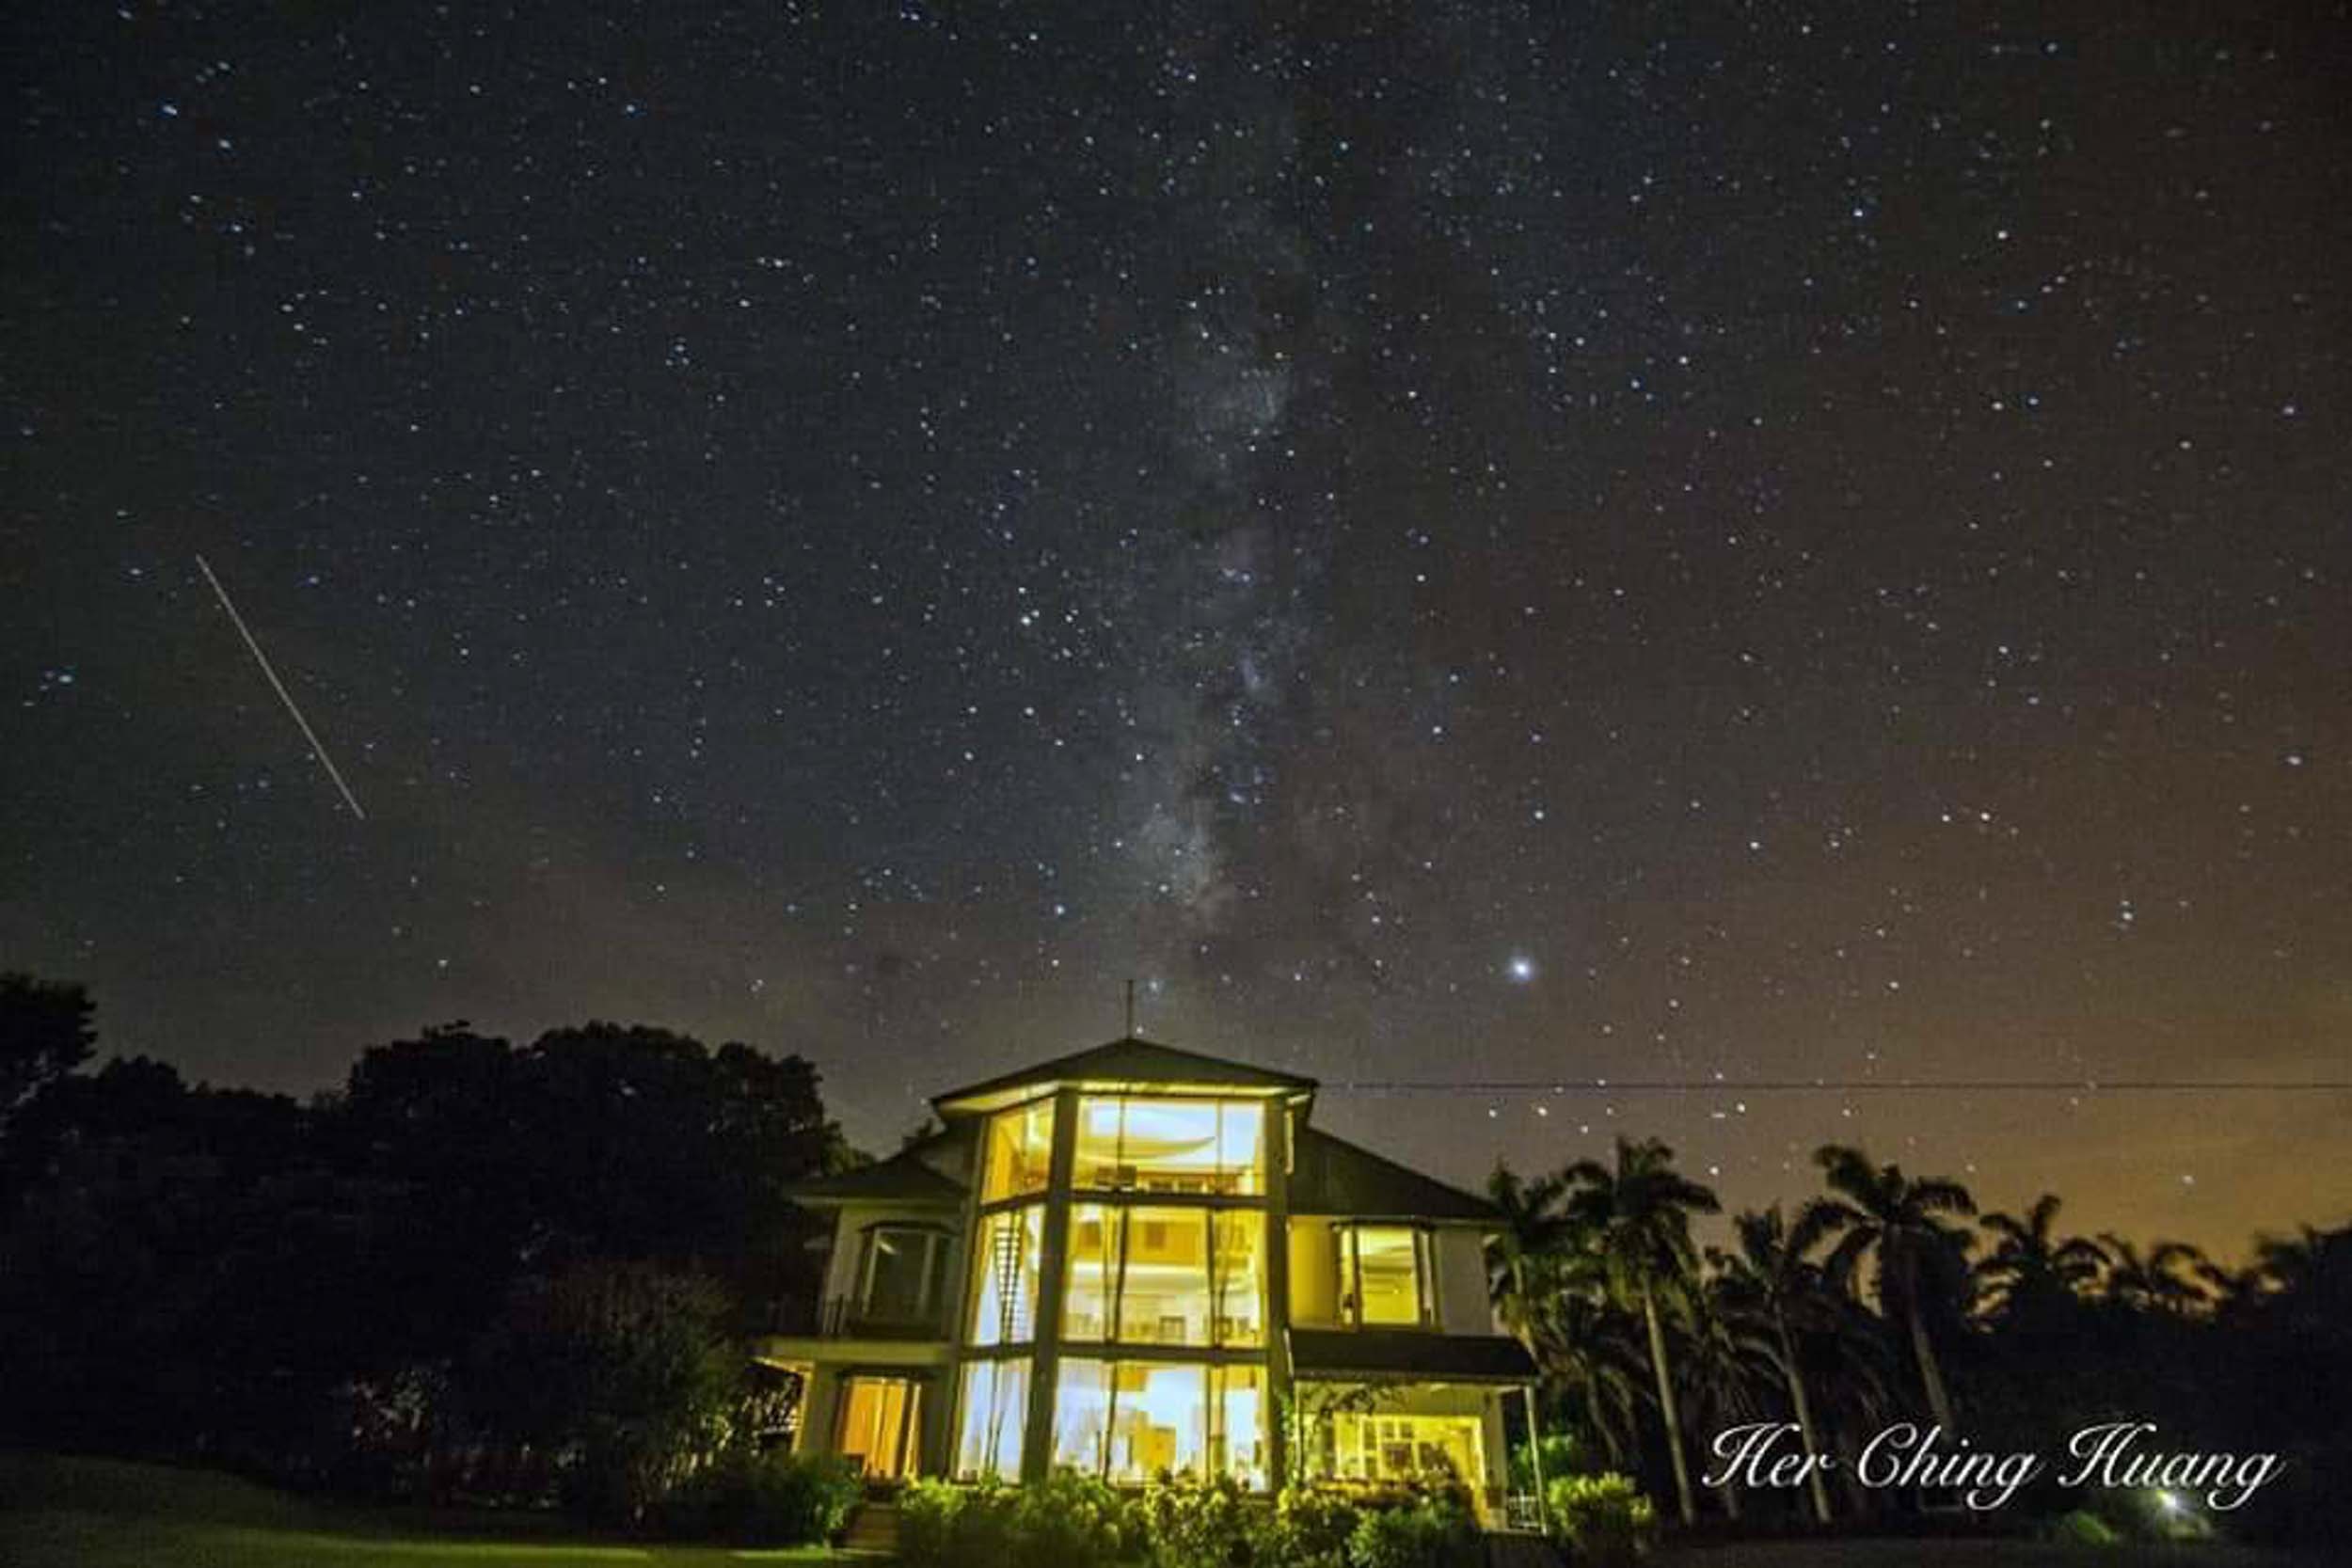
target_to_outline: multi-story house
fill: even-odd
[[[823,1305],[813,1334],[766,1340],[762,1358],[803,1375],[800,1446],[858,1456],[869,1476],[1034,1479],[1065,1465],[1118,1481],[1225,1474],[1259,1490],[1284,1477],[1373,1489],[1452,1478],[1492,1513],[1507,1475],[1502,1409],[1534,1376],[1522,1346],[1500,1333],[1490,1308],[1482,1245],[1497,1216],[1486,1202],[1312,1127],[1314,1080],[1127,1037],[936,1097],[942,1130],[885,1160],[799,1189],[801,1202],[836,1214]]]

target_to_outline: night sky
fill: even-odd
[[[9,90],[0,386],[0,964],[91,985],[108,1048],[166,1056],[193,1077],[305,1092],[337,1084],[360,1048],[455,1018],[519,1037],[593,1015],[809,1053],[854,1136],[886,1149],[936,1089],[1116,1035],[1131,974],[1148,1035],[1323,1076],[1323,1122],[1458,1180],[1601,1152],[1614,1131],[1661,1134],[1734,1204],[1813,1191],[1810,1149],[1831,1138],[1966,1180],[1994,1208],[2063,1192],[2069,1224],[2240,1248],[2252,1227],[2345,1218],[2352,1093],[1388,1091],[1347,1084],[1588,1079],[2346,1079],[2352,1069],[2352,153],[2344,6],[757,5],[31,4],[0,22]],[[202,577],[210,562],[366,812],[349,811]]]

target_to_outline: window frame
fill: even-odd
[[[1439,1332],[1442,1326],[1435,1227],[1425,1222],[1350,1219],[1338,1222],[1332,1227],[1341,1255],[1339,1316],[1343,1327],[1352,1331]],[[1412,1237],[1417,1316],[1413,1323],[1366,1322],[1364,1312],[1359,1237],[1364,1230],[1404,1232]]]

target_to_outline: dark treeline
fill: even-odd
[[[1966,1188],[1832,1145],[1817,1152],[1821,1191],[1796,1206],[1732,1215],[1729,1247],[1701,1247],[1692,1219],[1720,1210],[1712,1191],[1678,1173],[1664,1144],[1619,1139],[1613,1163],[1583,1161],[1534,1179],[1499,1167],[1488,1189],[1507,1222],[1489,1249],[1491,1287],[1502,1317],[1538,1359],[1551,1469],[1630,1469],[1688,1525],[1811,1529],[1886,1527],[1953,1497],[1915,1487],[1872,1488],[1856,1481],[1862,1446],[1893,1425],[1941,1429],[1941,1450],[2041,1454],[2050,1471],[2003,1509],[2004,1521],[2060,1520],[2081,1539],[2227,1536],[2278,1541],[2324,1539],[2352,1470],[2352,1227],[2259,1237],[2249,1267],[2224,1269],[2186,1243],[2068,1234],[2058,1196],[2044,1195],[2023,1214],[1980,1213]],[[2066,1491],[2070,1438],[2090,1426],[2153,1422],[2138,1453],[2280,1454],[2279,1475],[2240,1510],[2214,1511],[2201,1489],[2145,1483]],[[1756,1421],[1786,1424],[1785,1453],[1833,1455],[1836,1464],[1783,1489],[1702,1484],[1719,1466],[1709,1437]]]
[[[660,1485],[628,1470],[739,1439],[773,1412],[740,1354],[741,1338],[810,1291],[812,1225],[783,1196],[788,1184],[850,1158],[806,1060],[608,1022],[552,1030],[522,1047],[454,1024],[362,1052],[342,1090],[310,1100],[188,1084],[168,1064],[118,1056],[97,1067],[92,1005],[80,988],[0,975],[0,1443],[211,1461],[284,1480],[357,1490],[569,1503],[622,1515]],[[685,1435],[646,1430],[679,1418],[698,1426]]]

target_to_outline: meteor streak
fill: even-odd
[[[215,574],[199,553],[194,559],[260,668],[299,728],[314,754],[357,818],[366,820],[363,809],[262,650]]]

